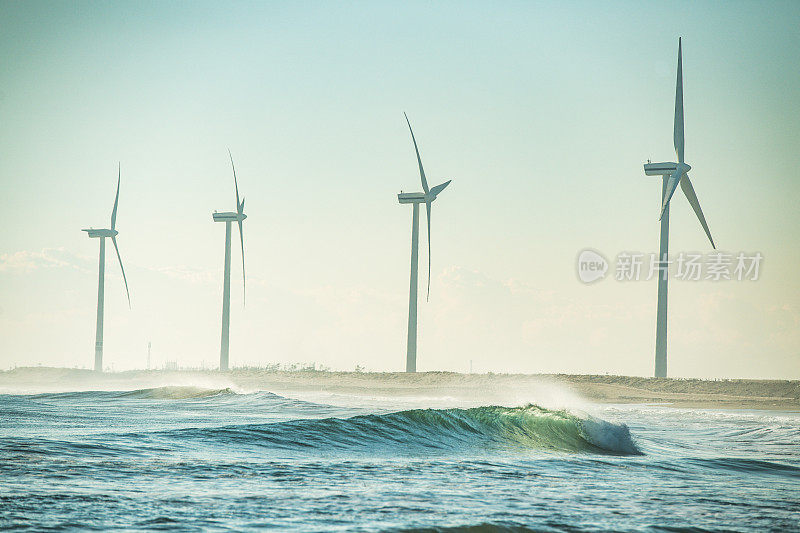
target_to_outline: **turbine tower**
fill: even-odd
[[[648,163],[644,165],[645,175],[657,175],[662,177],[662,201],[660,217],[660,244],[659,257],[664,270],[658,278],[657,317],[656,332],[655,377],[666,377],[667,373],[667,280],[666,263],[668,256],[669,218],[669,203],[678,185],[680,185],[683,192],[693,209],[711,243],[712,248],[716,248],[708,226],[688,174],[691,167],[684,160],[684,128],[681,39],[679,38],[674,125],[674,146],[678,161],[663,163]]]
[[[425,202],[426,210],[428,245],[428,266],[427,299],[429,299],[430,289],[431,256],[430,243],[431,205],[438,195],[449,185],[452,179],[429,189],[416,142],[408,117],[404,113],[412,138],[416,153],[422,185],[424,192],[406,193],[398,193],[398,200],[400,204],[413,204],[411,263],[409,309],[407,347],[406,372],[416,372],[417,324],[417,315],[418,259],[419,221],[419,205]]]
[[[96,327],[95,357],[94,370],[98,372],[102,372],[103,366],[103,330],[104,308],[104,282],[105,260],[105,239],[110,236],[117,255],[124,280],[129,307],[130,309],[130,297],[126,278],[116,238],[118,232],[115,227],[118,204],[121,173],[121,166],[118,164],[118,178],[117,189],[113,208],[111,216],[111,229],[82,229],[87,233],[90,238],[100,238],[99,265],[98,298],[97,306]]]
[[[214,212],[212,216],[215,222],[225,222],[226,228],[223,293],[222,324],[220,358],[220,370],[225,371],[229,369],[229,336],[230,314],[230,280],[231,258],[231,223],[235,221],[238,223],[242,255],[243,297],[244,306],[245,284],[244,251],[243,240],[243,222],[247,217],[244,213],[244,197],[240,203],[238,185],[232,156],[229,149],[229,155],[232,167],[236,194],[236,212]]]

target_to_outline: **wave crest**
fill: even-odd
[[[213,389],[191,386],[162,386],[164,387],[147,388],[130,391],[120,392],[117,397],[123,398],[146,399],[193,399],[206,398],[215,396],[232,395],[237,394],[231,388]]]
[[[34,394],[29,398],[40,400],[73,400],[86,401],[128,399],[173,399],[177,400],[188,399],[199,399],[219,396],[236,395],[237,393],[230,388],[207,388],[192,386],[164,386],[158,387],[119,391],[104,391],[100,390],[90,391],[58,392]]]
[[[209,429],[194,428],[181,431],[182,437],[193,436],[198,438],[289,449],[362,449],[377,452],[387,448],[394,452],[398,447],[420,450],[460,450],[466,448],[494,447],[626,455],[641,455],[625,424],[616,424],[592,417],[580,417],[570,412],[549,410],[535,405],[513,408],[490,406],[465,409],[417,409],[385,414],[362,415],[349,418],[304,419],[268,424],[252,424]]]

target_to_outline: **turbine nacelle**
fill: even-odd
[[[424,192],[415,192],[411,193],[401,193],[397,194],[399,203],[404,204],[425,203],[426,199],[425,198],[426,196]]]
[[[229,212],[215,212],[212,214],[214,222],[236,222],[245,220],[247,217],[247,215],[243,213]]]
[[[90,238],[97,238],[106,237],[113,238],[117,236],[119,232],[115,230],[111,229],[81,229],[86,232]]]
[[[430,203],[437,199],[439,193],[451,182],[448,181],[433,188],[427,193],[422,192],[404,193],[398,193],[398,202],[401,204],[415,204]]]
[[[680,169],[681,170],[680,175],[684,174],[691,170],[691,166],[685,163],[666,162],[664,163],[648,163],[644,165],[645,175],[652,176],[652,175],[661,176],[670,176]]]

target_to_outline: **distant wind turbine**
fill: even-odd
[[[682,54],[681,39],[679,38],[674,125],[674,145],[678,162],[656,163],[648,163],[644,165],[645,175],[658,175],[662,177],[662,201],[660,217],[660,246],[659,257],[661,261],[667,261],[668,253],[669,221],[669,203],[678,185],[679,185],[698,218],[714,249],[715,245],[688,174],[691,168],[684,160],[684,122],[682,72]],[[667,373],[667,277],[663,272],[658,279],[657,317],[656,334],[655,377],[666,377]]]
[[[231,256],[231,224],[234,220],[238,223],[242,255],[243,295],[243,305],[245,296],[245,279],[243,233],[243,222],[247,217],[244,213],[244,198],[239,199],[238,183],[232,156],[229,149],[229,155],[232,167],[235,187],[236,201],[236,212],[214,212],[212,216],[215,222],[226,222],[226,230],[223,293],[222,328],[221,337],[220,370],[229,370],[229,336],[230,314],[230,278]]]
[[[452,179],[429,189],[416,141],[408,117],[404,114],[410,130],[416,153],[422,185],[424,192],[406,193],[398,193],[398,201],[402,204],[413,204],[411,267],[407,349],[406,372],[416,372],[417,322],[417,315],[418,261],[419,219],[419,203],[425,203],[426,207],[427,233],[428,239],[428,268],[427,299],[429,299],[430,289],[431,257],[430,239],[431,231],[431,204],[443,190],[449,185]]]
[[[97,306],[96,329],[95,357],[94,370],[98,372],[102,372],[103,366],[103,330],[104,308],[104,281],[105,259],[105,238],[110,237],[114,246],[119,262],[125,285],[128,302],[130,309],[130,297],[126,278],[116,238],[118,232],[115,228],[119,196],[119,192],[121,175],[121,166],[118,164],[118,181],[116,195],[111,217],[111,229],[82,229],[87,233],[90,238],[100,238],[99,265],[98,300]]]

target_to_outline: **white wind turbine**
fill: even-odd
[[[231,162],[234,178],[236,198],[236,212],[214,212],[212,216],[215,222],[226,222],[226,230],[223,293],[223,303],[220,360],[220,370],[228,370],[229,364],[229,336],[230,314],[230,278],[231,256],[231,222],[238,222],[242,254],[243,296],[243,304],[245,295],[245,279],[243,233],[243,222],[247,217],[244,213],[244,197],[240,203],[238,185],[232,156],[229,149],[229,155]]]
[[[426,207],[428,246],[428,274],[427,297],[429,299],[430,289],[431,255],[430,242],[431,204],[444,189],[449,185],[452,179],[429,189],[416,142],[408,117],[404,114],[410,130],[416,153],[422,185],[424,192],[406,193],[398,193],[398,201],[402,204],[413,204],[411,266],[407,349],[406,372],[416,372],[417,322],[417,315],[418,261],[419,219],[419,204],[425,203]]]
[[[99,265],[98,298],[97,308],[96,327],[95,359],[94,370],[98,372],[102,372],[103,366],[103,330],[104,308],[104,282],[105,260],[105,238],[110,237],[114,246],[120,265],[125,285],[128,302],[130,309],[130,297],[127,282],[116,239],[118,232],[115,227],[118,204],[121,173],[121,168],[118,164],[118,181],[116,195],[111,217],[111,229],[82,229],[87,233],[90,238],[100,238]]]
[[[659,259],[666,263],[668,255],[669,218],[669,203],[678,185],[680,185],[683,192],[692,207],[712,245],[715,249],[714,242],[688,174],[691,168],[684,160],[684,128],[681,39],[679,37],[674,126],[674,145],[678,162],[650,163],[644,165],[645,175],[658,175],[662,177],[662,202],[660,218],[660,244]],[[667,276],[665,270],[658,278],[657,318],[656,333],[655,377],[666,377],[667,373]]]

